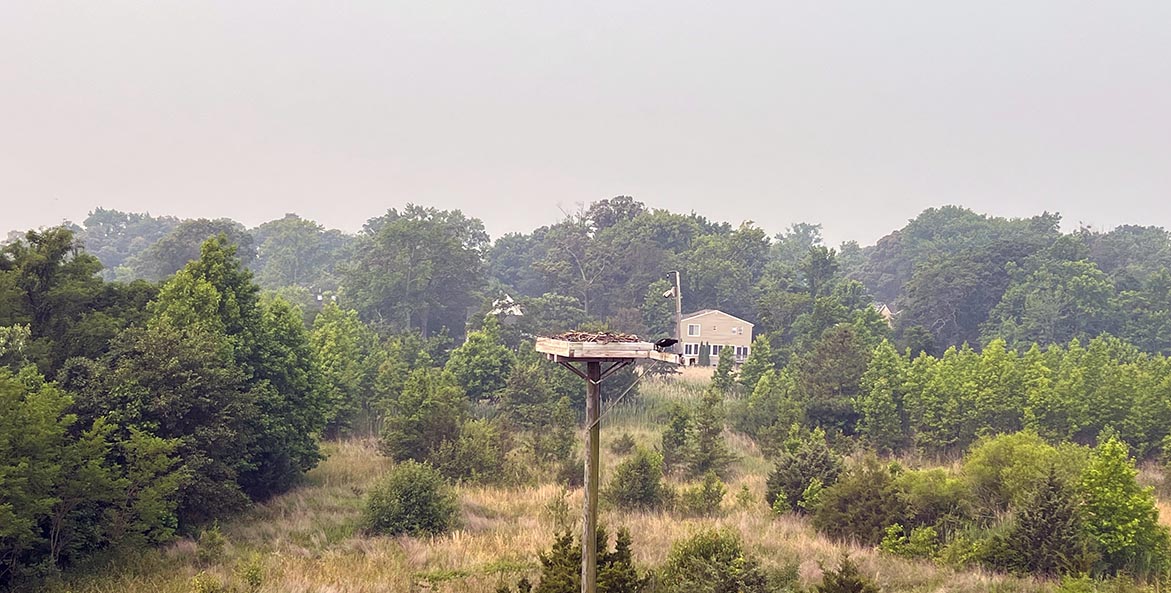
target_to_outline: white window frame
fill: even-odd
[[[699,337],[701,334],[701,324],[688,324],[687,329],[687,333],[688,337]],[[694,332],[692,331],[694,327]]]

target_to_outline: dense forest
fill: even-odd
[[[1171,573],[1171,535],[1160,522],[1156,492],[1171,456],[1171,236],[1153,225],[1062,231],[1058,214],[1006,220],[951,205],[925,211],[872,246],[823,244],[820,225],[799,223],[779,232],[649,208],[628,196],[593,203],[549,226],[490,239],[481,222],[462,213],[410,205],[370,219],[358,234],[347,234],[290,214],[251,229],[230,219],[196,220],[96,209],[82,223],[10,234],[0,253],[0,588],[41,586],[122,553],[190,539],[213,557],[221,521],[298,488],[337,443],[370,438],[389,465],[385,479],[362,489],[360,531],[369,534],[443,534],[460,525],[460,501],[452,485],[489,484],[512,488],[579,484],[582,464],[576,446],[583,396],[580,380],[534,353],[531,338],[576,328],[631,332],[652,340],[672,333],[669,271],[679,270],[685,310],[716,308],[756,323],[751,356],[737,369],[725,348],[714,376],[695,385],[657,366],[625,372],[604,384],[611,405],[644,405],[655,431],[613,440],[606,500],[614,508],[679,517],[711,517],[757,504],[774,520],[806,520],[819,535],[896,557],[1033,578],[1072,591],[1161,585]],[[602,591],[783,591],[804,587],[798,575],[753,551],[735,529],[704,530],[676,543],[659,566],[638,566],[639,535],[619,526],[613,544],[600,535]],[[496,577],[498,590],[572,591],[580,550],[566,528],[518,581]],[[873,591],[875,576],[846,559],[825,570],[818,591]],[[190,585],[201,592],[229,586],[201,572]],[[757,457],[767,466],[760,483],[744,481]],[[673,384],[691,396],[663,399]],[[500,303],[515,303],[524,315],[510,315]],[[896,313],[889,321],[878,312],[880,302]]]

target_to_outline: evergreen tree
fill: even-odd
[[[733,376],[734,366],[734,352],[732,347],[728,346],[724,346],[720,351],[716,371],[712,378],[711,387],[723,393],[730,391],[734,384]]]
[[[770,506],[776,508],[779,500],[789,510],[798,511],[802,496],[815,480],[827,487],[835,483],[842,471],[842,459],[830,449],[822,432],[816,431],[807,438],[799,442],[793,450],[783,450],[777,459],[775,468],[768,476],[766,484],[766,500]]]
[[[855,563],[847,556],[843,556],[839,566],[836,570],[828,570],[823,572],[823,582],[815,587],[816,593],[879,593],[880,589],[876,584],[861,575]]]
[[[1026,572],[1054,576],[1073,573],[1080,566],[1080,562],[1086,555],[1086,545],[1076,492],[1066,484],[1052,466],[1043,484],[1039,487],[1034,497],[1017,512],[1013,526],[1007,537],[1008,546],[1018,563],[1018,568]]]
[[[729,470],[734,457],[724,440],[723,435],[725,415],[723,392],[717,389],[714,384],[705,391],[694,417],[694,443],[689,447],[691,454],[689,469],[692,476],[699,476],[709,471],[724,475]]]
[[[738,374],[737,381],[749,394],[753,393],[758,381],[769,371],[774,369],[771,345],[766,335],[758,335],[753,340],[748,357],[743,364]]]
[[[668,420],[661,438],[661,449],[664,470],[668,473],[673,473],[685,468],[691,463],[692,455],[693,432],[692,415],[688,409],[676,403],[670,410]]]

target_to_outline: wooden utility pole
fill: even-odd
[[[675,302],[674,329],[673,333],[675,338],[680,341],[675,345],[674,351],[678,353],[682,350],[683,332],[681,327],[682,313],[681,281],[679,271],[674,271],[675,279],[674,292]]]
[[[585,449],[584,488],[582,551],[582,593],[596,593],[597,573],[597,551],[596,538],[600,472],[599,458],[600,454],[600,385],[602,374],[600,361],[588,361],[586,365],[586,406],[587,440]]]

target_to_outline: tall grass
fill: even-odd
[[[303,486],[220,524],[228,543],[223,559],[201,566],[195,541],[185,540],[149,552],[109,557],[49,581],[41,590],[46,593],[190,593],[192,579],[199,573],[244,591],[239,568],[248,561],[258,562],[263,576],[260,591],[275,593],[369,593],[423,591],[493,592],[500,583],[513,583],[522,576],[534,577],[539,569],[535,556],[551,544],[559,521],[545,510],[561,495],[561,488],[549,483],[525,487],[459,486],[463,518],[462,529],[443,536],[427,538],[367,536],[356,528],[365,491],[391,465],[370,440],[326,443],[327,460],[308,474]],[[958,571],[927,563],[897,559],[869,549],[840,544],[819,536],[803,518],[793,515],[775,516],[764,503],[765,477],[770,466],[750,439],[728,434],[730,446],[740,456],[722,516],[686,519],[663,512],[633,512],[605,507],[600,520],[611,528],[626,527],[633,533],[636,561],[645,568],[661,565],[675,542],[706,526],[725,526],[740,531],[748,547],[769,567],[797,567],[803,586],[819,583],[822,564],[834,565],[845,550],[888,591],[973,593],[986,591],[1037,592],[1050,590],[1046,583],[978,571]],[[643,382],[640,396],[621,402],[603,421],[603,476],[608,476],[619,459],[608,450],[609,442],[628,432],[642,446],[657,446],[663,412],[671,403],[693,401],[702,393],[703,381],[677,377]],[[581,491],[568,493],[569,521],[580,521]],[[744,508],[731,500],[744,486],[754,501]]]

